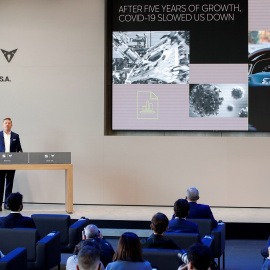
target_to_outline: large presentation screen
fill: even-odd
[[[108,41],[107,48],[110,52],[108,62],[112,80],[112,130],[137,130],[216,131],[270,131],[270,60],[270,29],[263,28],[257,22],[257,18],[261,21],[260,13],[265,7],[258,8],[264,1],[230,0],[193,0],[169,0],[165,1],[135,0],[108,0],[108,28],[107,33]]]

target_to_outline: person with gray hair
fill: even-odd
[[[96,248],[93,246],[85,246],[79,251],[78,256],[78,260],[77,267],[76,265],[77,270],[100,270],[104,269],[104,268],[100,260],[100,251]]]
[[[99,248],[101,252],[101,258],[100,258],[104,266],[105,267],[106,267],[108,263],[112,262],[112,259],[114,254],[114,250],[111,245],[108,241],[104,239],[102,234],[96,225],[92,224],[91,224],[84,228],[84,229],[82,233],[82,239],[86,241],[90,241],[96,243]]]
[[[193,187],[192,187],[188,189],[187,188],[186,195],[186,199],[190,202],[197,202],[197,201],[199,198],[199,192],[197,188]]]
[[[190,210],[188,215],[187,218],[200,219],[211,219],[213,222],[213,227],[215,227],[217,226],[217,222],[214,217],[211,210],[209,205],[199,204],[197,202],[199,199],[199,190],[195,187],[190,187],[186,192],[186,198],[188,201],[190,206]]]
[[[104,238],[101,235],[101,233],[97,226],[92,224],[88,225],[84,230],[85,238],[84,240],[91,238],[98,238],[96,237]]]

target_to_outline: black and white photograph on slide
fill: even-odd
[[[112,75],[113,84],[185,84],[189,83],[189,62],[190,51],[189,47],[190,35],[189,31],[154,31],[142,32],[113,32],[113,36],[112,40],[113,44]]]

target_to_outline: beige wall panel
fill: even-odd
[[[63,0],[57,1],[29,0],[17,1],[1,1],[0,20],[0,35],[7,38],[1,39],[0,48],[8,50],[19,48],[16,54],[9,64],[2,54],[0,59],[1,75],[8,75],[12,83],[0,84],[0,88],[2,100],[0,111],[0,117],[12,116],[14,125],[13,130],[20,134],[22,144],[24,151],[70,151],[72,155],[72,161],[74,165],[74,201],[78,203],[101,203],[103,158],[104,110],[104,5],[103,1],[91,1],[85,0],[75,1]],[[14,187],[14,191],[20,190],[24,195],[25,201],[42,202],[64,202],[64,172],[54,171],[47,172],[37,171],[28,172],[24,171],[17,171]],[[91,185],[95,186],[96,182],[100,183],[101,188],[93,189]]]
[[[128,203],[129,204],[152,205],[170,205],[179,197],[184,197],[186,188],[190,186],[197,186],[205,196],[204,196],[207,201],[208,194],[212,196],[216,188],[226,186],[224,179],[224,173],[220,173],[225,170],[224,163],[226,162],[224,152],[225,150],[220,138],[184,137],[154,137],[106,137],[104,145],[104,178],[105,186],[109,187],[105,192],[105,199],[107,203],[114,203],[117,201],[122,204]],[[216,160],[219,155],[219,161]],[[208,183],[212,183],[210,187]]]
[[[270,149],[270,139],[266,137],[240,137],[236,138],[228,138],[223,141],[223,143],[227,148],[227,155],[228,163],[226,175],[227,191],[228,197],[224,200],[222,197],[222,205],[249,207],[269,207],[268,192],[270,188],[270,183],[269,179],[270,175],[269,157]]]

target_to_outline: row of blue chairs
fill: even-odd
[[[0,229],[0,250],[7,255],[0,260],[0,270],[14,269],[36,269],[45,270],[50,269],[56,266],[60,269],[61,253],[73,253],[75,245],[82,240],[82,231],[89,223],[89,219],[81,219],[72,224],[71,220],[69,215],[49,215],[37,214],[39,215],[31,215],[36,225],[36,229],[21,228],[7,229]],[[23,264],[21,261],[22,255],[25,259]],[[13,267],[16,262],[19,267]],[[18,247],[23,247],[24,249],[18,249]],[[26,267],[24,268],[26,262]]]
[[[0,229],[0,250],[5,254],[12,254],[12,251],[19,247],[25,247],[27,250],[27,269],[49,269],[60,264],[61,258],[61,253],[73,253],[75,245],[82,239],[82,229],[92,222],[89,219],[82,218],[72,224],[71,220],[69,215],[60,215],[34,214],[31,216],[36,224],[36,229]],[[208,235],[212,237],[211,247],[213,251],[214,257],[218,259],[218,263],[220,266],[220,258],[223,254],[223,268],[225,268],[225,223],[219,223],[217,228],[213,228],[212,220],[196,219],[189,219],[198,224],[199,230],[201,236]],[[165,238],[173,239],[181,249],[186,249],[192,244],[198,242],[199,236],[198,234],[176,234],[176,237],[172,234],[164,234]],[[1,259],[0,262],[0,270],[2,270],[1,265]]]

